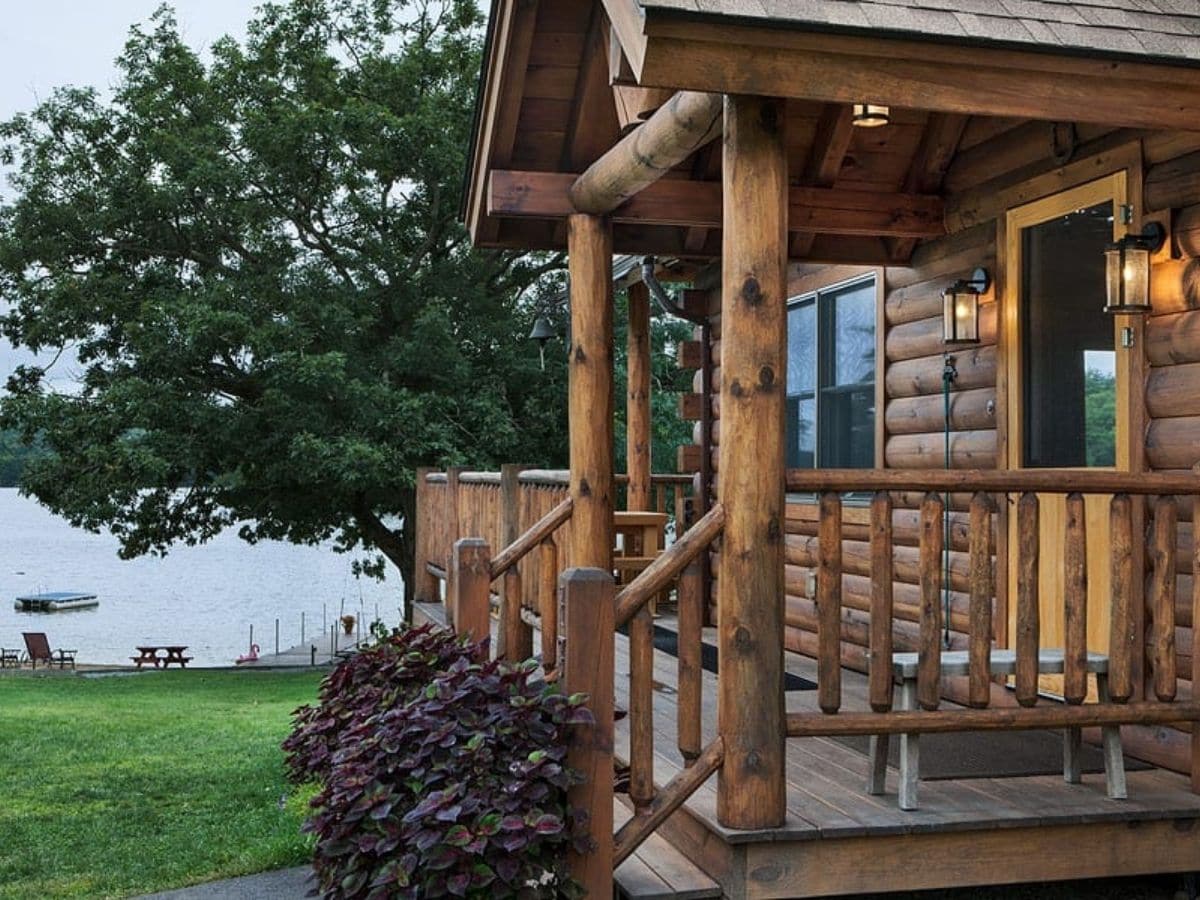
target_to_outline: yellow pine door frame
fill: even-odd
[[[1007,464],[1010,469],[1024,469],[1024,336],[1022,331],[1023,231],[1079,209],[1112,203],[1114,241],[1127,231],[1120,208],[1128,202],[1129,179],[1125,168],[1106,176],[1007,211],[1005,222],[1005,269],[1003,281],[1003,364],[1007,378]],[[1064,638],[1064,593],[1065,495],[1039,494],[1040,532],[1039,606],[1042,648],[1062,647]],[[1089,496],[1085,499],[1088,546],[1088,649],[1107,653],[1109,642],[1109,496]],[[1129,317],[1114,317],[1113,346],[1116,353],[1116,470],[1130,469],[1131,453],[1129,421],[1131,360],[1128,352],[1120,347],[1120,331],[1129,324]],[[1016,510],[1010,510],[1008,532],[1008,634],[1016,635],[1017,583],[1016,549],[1018,545]],[[1043,677],[1040,684],[1045,692],[1062,695],[1062,676]],[[1104,297],[1097,297],[1098,312]]]

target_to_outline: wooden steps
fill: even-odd
[[[664,838],[655,832],[615,871],[615,897],[630,900],[699,900],[722,897],[721,887]],[[630,811],[617,800],[614,815],[618,827],[630,817]]]

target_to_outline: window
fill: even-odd
[[[875,461],[876,288],[874,276],[792,299],[788,309],[787,464],[789,468],[872,468]]]

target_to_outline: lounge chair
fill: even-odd
[[[41,660],[49,667],[57,664],[61,670],[68,664],[75,669],[75,650],[58,649],[51,651],[46,633],[23,633],[28,658],[34,669]]]

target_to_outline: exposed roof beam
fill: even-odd
[[[852,106],[845,104],[827,104],[822,110],[801,178],[804,184],[817,187],[832,187],[841,170],[853,136]],[[806,255],[812,246],[816,233],[806,232],[795,235],[793,239],[792,254],[801,257]]]
[[[608,102],[612,92],[608,82],[608,59],[603,11],[597,6],[593,11],[587,34],[576,84],[568,129],[564,142],[561,167],[569,171],[580,171],[602,155],[612,144],[618,130],[616,113]]]
[[[945,233],[943,203],[940,197],[899,193],[883,193],[797,186],[789,189],[789,230],[853,236],[934,238]],[[672,179],[654,183],[611,212],[614,223],[716,229],[722,227],[723,209],[722,184]],[[557,173],[493,171],[488,190],[488,214],[493,216],[560,220],[576,211],[567,193],[575,176]]]
[[[569,195],[575,211],[596,214],[608,213],[659,179],[721,133],[723,125],[723,96],[685,91],[675,95],[645,122],[619,142],[593,164],[570,186]]]
[[[684,229],[666,226],[627,225],[618,223],[614,227],[614,252],[621,254],[653,255],[661,257],[717,259],[721,256],[720,231],[712,231],[707,245],[699,251],[689,250],[684,244]],[[880,266],[891,264],[883,240],[876,238],[845,236],[831,238],[821,235],[808,256],[801,259],[792,258],[797,262],[842,264],[860,266]],[[506,219],[501,221],[499,239],[487,246],[525,250],[562,250],[566,244],[561,237],[555,237],[552,223],[535,219]]]
[[[920,144],[912,162],[903,188],[906,192],[933,193],[940,190],[946,173],[956,153],[969,117],[961,114],[934,113],[929,116]],[[916,239],[910,238],[895,240],[890,247],[898,259],[908,259],[915,248]]]
[[[642,66],[633,66],[640,84],[699,91],[771,95],[845,103],[864,102],[953,113],[1084,122],[1139,128],[1200,130],[1200,69],[1114,59],[869,36],[855,36],[660,17],[649,13],[643,27],[645,42]]]

